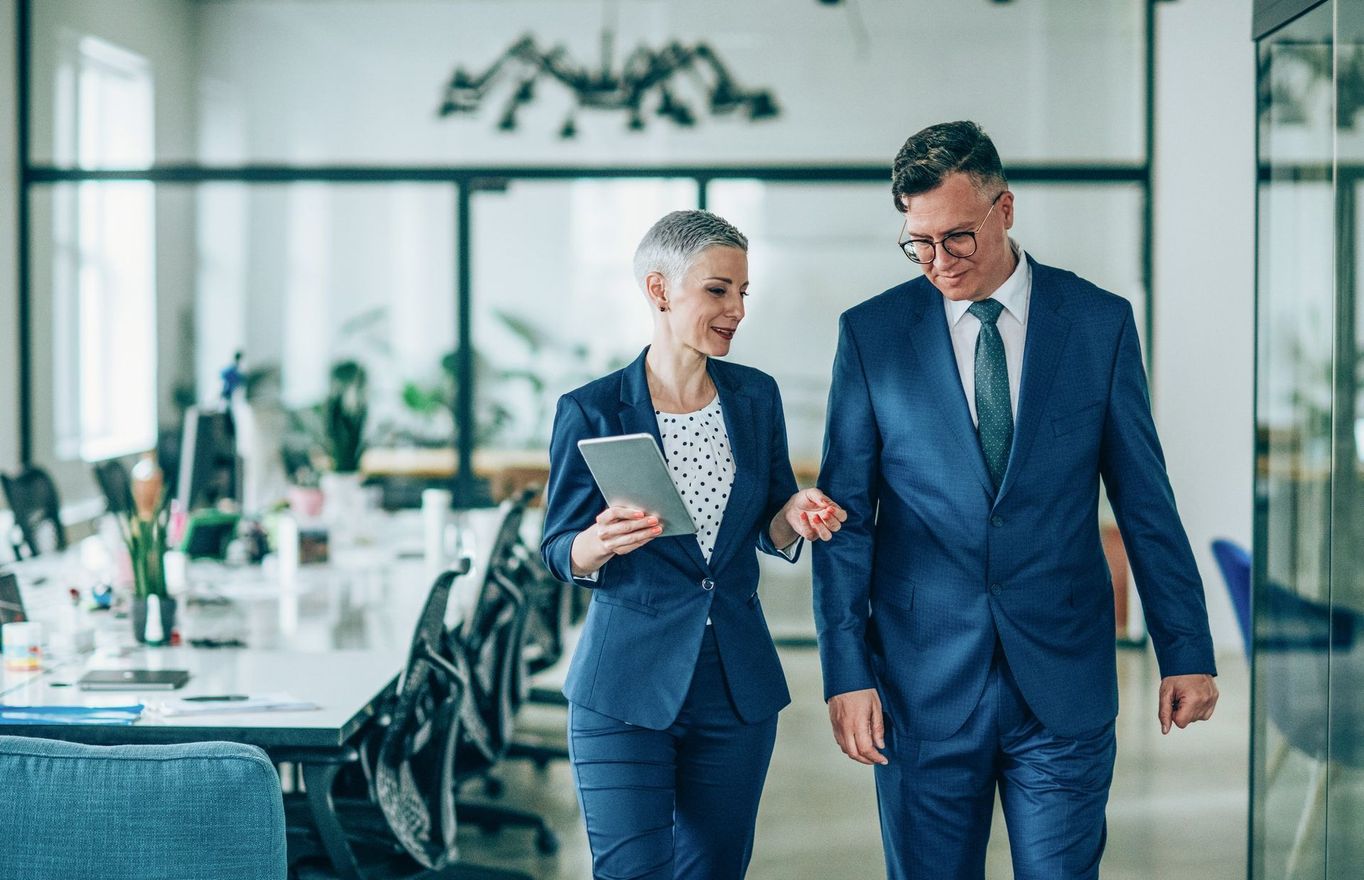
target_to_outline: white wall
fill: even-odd
[[[18,464],[18,404],[17,235],[18,185],[15,74],[15,0],[0,0],[0,469],[11,470]]]
[[[1255,51],[1250,36],[1251,4],[1242,0],[1183,0],[1158,4],[1155,179],[1155,360],[1153,374],[1155,413],[1176,495],[1203,576],[1215,642],[1219,648],[1240,649],[1242,640],[1225,586],[1208,546],[1215,537],[1228,537],[1249,548],[1252,530],[1254,312],[1254,165]]]
[[[969,114],[993,133],[1014,161],[1141,160],[1141,4],[1132,0],[1037,0],[1001,5],[979,0],[866,0],[830,8],[809,0],[607,0],[483,0],[359,3],[342,0],[235,0],[203,4],[203,69],[219,118],[200,153],[208,161],[463,163],[665,163],[888,162],[906,136],[924,125]],[[573,62],[597,64],[604,13],[617,21],[616,66],[640,43],[656,48],[670,40],[710,43],[744,88],[772,87],[783,115],[761,125],[705,118],[695,129],[678,129],[648,112],[647,131],[630,134],[620,112],[581,113],[577,140],[561,141],[556,135],[570,104],[563,86],[542,78],[515,134],[500,133],[495,125],[515,80],[496,86],[478,117],[436,118],[445,85],[457,64],[477,75],[518,38],[531,33],[544,49],[562,43]],[[680,97],[694,100],[696,91],[684,75],[674,84]]]

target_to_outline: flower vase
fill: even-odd
[[[177,606],[177,600],[167,596],[140,596],[133,599],[132,612],[132,621],[134,636],[138,643],[150,645],[168,645],[171,641],[171,635],[174,629]]]

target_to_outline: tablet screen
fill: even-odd
[[[602,494],[610,505],[638,508],[659,517],[663,530],[659,536],[694,534],[696,529],[681,497],[668,472],[666,462],[655,440],[650,434],[641,433],[579,441],[578,446]]]

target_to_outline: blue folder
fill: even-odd
[[[66,724],[107,725],[130,725],[139,718],[144,708],[141,703],[125,706],[109,706],[97,707],[75,706],[24,706],[0,705],[0,725],[21,725],[25,724],[40,725]]]

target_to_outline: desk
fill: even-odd
[[[250,627],[245,648],[132,647],[129,621],[111,618],[101,621],[96,654],[58,659],[38,673],[6,672],[0,679],[0,705],[23,706],[153,704],[158,698],[233,693],[255,694],[282,691],[320,706],[318,710],[295,712],[230,712],[165,718],[147,711],[134,725],[0,725],[0,734],[35,736],[107,745],[224,740],[260,746],[276,761],[297,763],[301,768],[311,814],[338,877],[355,880],[362,876],[339,822],[330,791],[338,770],[356,756],[350,743],[386,697],[405,662],[412,633],[434,575],[422,560],[399,552],[400,540],[389,539],[336,550],[332,564],[301,568],[296,578],[272,578],[259,568],[231,568],[215,564],[191,566],[190,594],[207,590],[244,609]],[[72,571],[80,568],[79,549],[14,567],[34,619],[56,621]],[[179,691],[96,693],[80,691],[73,683],[89,668],[187,668],[191,681]],[[487,554],[499,519],[491,509],[464,515],[476,553]],[[452,625],[475,597],[482,566],[476,566],[451,604],[446,623]],[[420,536],[419,520],[400,515],[382,518],[383,533]],[[181,613],[188,627],[210,606],[187,605]]]
[[[99,656],[56,666],[12,686],[0,698],[0,704],[20,706],[155,704],[157,698],[230,693],[258,693],[282,690],[321,707],[311,711],[232,713],[163,717],[148,711],[133,725],[8,725],[0,720],[0,734],[43,737],[102,745],[228,741],[260,746],[277,762],[294,762],[300,767],[312,820],[338,878],[360,880],[362,875],[339,820],[331,793],[336,774],[356,757],[349,744],[384,700],[405,660],[405,652],[345,651],[307,653],[243,649],[141,648],[112,658]],[[95,693],[79,691],[73,683],[90,667],[188,668],[191,682],[178,691]]]

